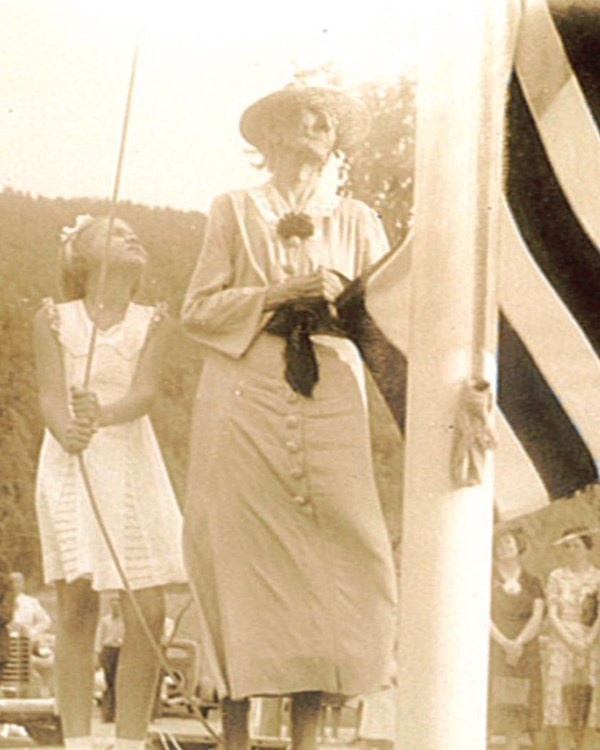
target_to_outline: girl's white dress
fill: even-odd
[[[137,589],[186,581],[181,552],[181,514],[148,415],[130,422],[102,428],[94,436],[83,456],[100,510],[131,587]],[[81,474],[78,457],[67,453],[47,429],[40,453],[36,492],[36,503],[42,547],[45,582],[89,578],[95,590],[120,589],[124,587],[95,518]],[[96,392],[101,403],[115,401],[127,393],[149,332],[163,314],[161,309],[131,303],[121,323],[98,333],[89,388]],[[57,305],[48,299],[46,308],[62,351],[67,386],[83,384],[92,324],[81,299]]]

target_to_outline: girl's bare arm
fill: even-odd
[[[109,403],[99,403],[94,393],[76,388],[71,390],[71,405],[78,416],[91,419],[98,428],[130,422],[148,413],[158,393],[164,366],[167,359],[167,347],[174,325],[172,319],[165,317],[154,328],[149,335],[139,361],[130,388],[124,397]]]
[[[34,320],[34,348],[40,408],[46,425],[53,435],[68,453],[78,453],[86,448],[93,434],[90,424],[84,420],[74,418],[69,409],[63,363],[59,344],[52,330],[47,310],[43,307],[37,314]]]

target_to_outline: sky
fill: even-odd
[[[256,99],[289,83],[295,71],[332,63],[348,80],[389,80],[413,71],[415,60],[415,0],[376,0],[361,4],[338,0],[278,0],[189,2],[137,0],[0,0],[0,190],[6,187],[50,197],[108,197],[112,194],[133,52],[138,38],[139,54],[119,197],[153,206],[166,206],[186,210],[206,210],[213,196],[228,189],[252,185],[265,177],[251,166],[253,159],[237,129],[241,112]]]

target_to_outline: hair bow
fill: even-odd
[[[73,243],[78,237],[82,231],[94,221],[94,217],[89,214],[85,214],[76,216],[74,225],[70,227],[66,226],[62,227],[60,231],[60,241],[64,255],[68,263],[72,262],[73,250]]]

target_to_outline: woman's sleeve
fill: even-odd
[[[188,333],[199,342],[234,358],[243,356],[269,316],[263,311],[267,286],[258,279],[258,273],[248,286],[235,285],[236,222],[231,196],[225,194],[214,200],[210,211],[201,252],[182,307],[182,321]]]
[[[356,275],[360,274],[379,260],[389,251],[389,243],[382,223],[379,217],[375,211],[369,207],[365,206],[362,231],[361,233],[360,250],[358,258],[358,266]]]

